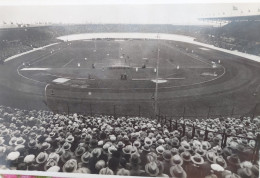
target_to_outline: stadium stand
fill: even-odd
[[[0,50],[1,48],[0,55],[0,61],[2,61],[7,58],[14,55],[31,50],[35,48],[41,47],[58,41],[54,38],[52,30],[51,32],[45,27],[38,27],[36,28],[20,28],[4,29],[0,29]]]
[[[1,169],[9,169],[66,172],[71,172],[97,174],[133,176],[170,177],[224,177],[247,177],[254,178],[259,177],[259,159],[253,160],[254,155],[258,155],[259,147],[260,117],[251,118],[247,117],[243,118],[222,118],[204,119],[200,120],[196,119],[179,119],[173,126],[162,119],[156,120],[140,117],[121,117],[117,118],[102,115],[93,117],[74,114],[67,115],[57,114],[47,111],[23,110],[0,106],[0,161]]]
[[[238,22],[234,21],[222,27],[200,26],[196,26],[156,25],[146,25],[134,24],[130,25],[122,24],[110,24],[64,25],[33,27],[27,27],[4,29],[0,29],[0,48],[2,49],[0,52],[0,62],[13,55],[56,42],[58,41],[56,37],[70,34],[87,33],[114,32],[135,32],[158,33],[170,33],[195,37],[197,41],[198,41],[217,46],[223,48],[235,50],[256,55],[259,55],[260,41],[259,29],[260,25],[260,21],[240,21]],[[246,31],[244,27],[248,27]]]

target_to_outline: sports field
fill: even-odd
[[[15,90],[14,94],[20,96],[16,98],[27,98],[29,104],[35,107],[46,107],[57,112],[107,113],[146,115],[152,115],[155,103],[155,89],[158,85],[158,105],[161,113],[169,115],[206,116],[210,105],[212,115],[227,115],[231,112],[240,114],[252,111],[260,96],[254,94],[258,93],[259,77],[259,63],[204,47],[183,42],[149,39],[94,39],[64,42],[24,55],[1,66],[1,78],[6,81],[2,93],[12,95],[10,90]],[[19,105],[19,101],[15,103],[10,105]]]

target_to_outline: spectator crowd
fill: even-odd
[[[112,116],[86,116],[75,114],[66,115],[53,113],[49,111],[23,110],[0,106],[0,169],[61,172],[111,175],[157,177],[194,178],[240,178],[255,178],[259,177],[259,164],[258,153],[256,161],[252,161],[253,152],[258,146],[256,140],[260,127],[260,117],[250,118],[219,118],[199,120],[197,119],[179,119],[180,126],[174,129],[169,129],[169,125],[162,125],[156,120],[140,117],[123,117],[115,118]],[[226,147],[221,147],[223,129],[230,135],[227,140]],[[195,123],[196,129],[194,135],[187,125]],[[183,130],[182,124],[187,124],[186,130]],[[205,126],[209,132],[205,138]]]

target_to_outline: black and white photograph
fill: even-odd
[[[126,176],[143,177],[196,178],[259,178],[260,124],[260,1],[239,0],[235,1],[160,0],[118,0],[98,1],[90,0],[52,0],[0,0],[0,178],[9,178],[12,174],[18,178],[23,176],[76,177],[122,177]]]

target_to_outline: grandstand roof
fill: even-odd
[[[198,20],[202,20],[217,21],[260,21],[260,15],[247,15],[245,16],[237,16],[221,17],[213,17],[205,18],[201,18]]]

